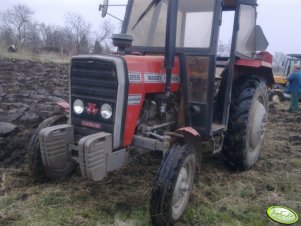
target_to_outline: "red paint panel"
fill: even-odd
[[[240,66],[253,67],[257,68],[261,67],[265,67],[272,68],[272,65],[273,57],[269,52],[263,51],[261,52],[256,54],[256,58],[258,59],[243,59],[237,60],[235,61],[235,65]]]
[[[128,105],[126,113],[126,117],[124,137],[124,146],[129,146],[132,142],[133,137],[137,124],[143,104],[144,100],[146,94],[157,93],[161,93],[165,92],[165,79],[166,72],[164,66],[164,56],[125,56],[124,58],[126,61],[128,69],[130,83],[129,85],[128,100]],[[180,66],[179,59],[176,57],[174,69],[172,71],[172,81],[171,88],[172,92],[177,92],[180,88]]]
[[[200,135],[196,130],[191,127],[184,127],[177,130],[177,131],[181,132],[185,132],[190,134],[194,136],[200,136]]]
[[[273,57],[270,53],[266,51],[263,51],[256,54],[256,59],[240,59],[235,61],[235,65],[240,66],[254,67],[256,68],[263,67],[272,68],[272,61]]]
[[[236,60],[235,63],[236,66],[242,66],[258,68],[263,67],[271,68],[273,66],[270,63],[262,61],[262,60],[246,59],[238,59],[240,60]]]
[[[270,53],[266,51],[261,51],[263,52],[258,52],[260,53],[256,54],[257,57],[263,61],[268,63],[271,64],[272,64],[273,57]]]
[[[144,98],[144,96],[142,96],[140,103],[141,104],[133,105],[128,105],[126,115],[126,119],[124,135],[124,146],[129,146],[132,142],[133,137],[137,124],[140,114],[141,109],[143,104]]]

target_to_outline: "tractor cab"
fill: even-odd
[[[256,52],[267,49],[268,43],[261,29],[256,23],[256,0],[207,0],[203,1],[187,0],[148,0],[144,1],[134,0],[129,0],[122,29],[122,34],[126,34],[132,40],[132,45],[127,47],[125,54],[154,55],[163,55],[166,72],[166,90],[170,89],[169,71],[174,67],[175,58],[179,59],[179,64],[183,98],[185,105],[185,126],[191,126],[204,136],[209,137],[217,133],[223,132],[227,127],[230,99],[231,85],[234,75],[236,60],[264,58],[269,58],[266,63],[271,63],[271,56],[257,56]],[[231,32],[233,32],[230,57],[217,57],[218,39],[220,27],[223,22],[222,11],[232,11],[236,14]],[[222,93],[223,98],[219,104],[224,106],[217,106],[215,93],[217,89],[215,79],[216,67],[222,67],[224,79]],[[246,62],[241,61],[243,67]]]

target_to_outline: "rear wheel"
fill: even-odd
[[[196,155],[191,145],[182,145],[176,144],[167,152],[163,159],[153,188],[150,208],[150,212],[153,225],[171,225],[181,217],[188,203],[191,193],[195,174],[196,164]]]
[[[222,153],[225,164],[232,169],[239,170],[246,170],[254,166],[260,154],[263,145],[268,115],[268,95],[265,82],[259,77],[255,76],[252,76],[246,80],[236,82],[233,87],[232,98],[230,109],[230,113],[228,125],[228,130],[225,137]]]
[[[54,169],[46,167],[43,165],[41,157],[39,139],[39,132],[44,128],[56,125],[62,124],[66,124],[67,122],[67,117],[64,115],[54,115],[44,120],[34,132],[29,143],[28,149],[29,157],[29,163],[30,169],[35,177],[39,179],[47,179],[45,178],[54,179],[60,179],[65,178],[71,175],[76,169],[76,163],[72,160],[69,161],[65,164],[64,168],[58,169]]]

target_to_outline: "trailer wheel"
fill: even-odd
[[[39,133],[41,129],[52,126],[66,123],[68,118],[64,115],[55,115],[46,119],[41,123],[40,123],[38,128],[35,129],[32,136],[28,146],[29,162],[29,166],[30,170],[35,177],[40,180],[47,179],[62,179],[67,177],[71,175],[76,169],[76,165],[74,161],[73,160],[66,163],[66,164],[65,168],[59,169],[51,169],[47,167],[44,167],[41,157],[39,139]]]
[[[283,93],[279,90],[272,90],[269,94],[269,101],[276,102],[276,103],[283,102],[285,98]]]
[[[228,130],[225,135],[224,145],[222,151],[223,160],[228,167],[235,170],[246,170],[254,166],[260,154],[263,145],[268,115],[268,96],[266,84],[260,77],[255,76],[251,76],[247,80],[235,82],[233,86],[232,99],[230,108],[230,112],[228,126]]]
[[[163,159],[154,185],[152,190],[152,194],[150,206],[150,213],[153,225],[171,225],[181,217],[188,203],[191,193],[195,174],[196,164],[196,155],[191,145],[182,145],[176,144],[167,152]]]

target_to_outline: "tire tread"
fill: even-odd
[[[228,130],[225,136],[224,144],[223,146],[222,155],[224,162],[228,168],[236,170],[246,170],[252,167],[252,166],[246,164],[245,160],[246,156],[245,149],[246,149],[247,131],[249,117],[249,113],[252,107],[254,100],[254,96],[258,90],[266,90],[266,86],[264,80],[257,76],[251,76],[247,79],[241,80],[234,83],[232,93],[232,100],[230,108],[229,120],[228,125]],[[263,98],[267,100],[267,92],[262,94]],[[265,108],[268,108],[267,104]]]

